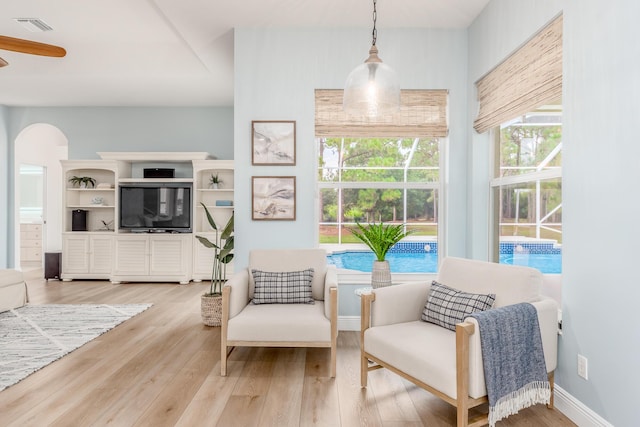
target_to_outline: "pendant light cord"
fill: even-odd
[[[372,46],[376,46],[377,34],[376,24],[377,18],[377,10],[376,8],[377,0],[373,0],[373,21],[372,42]]]

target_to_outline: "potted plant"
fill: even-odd
[[[81,188],[89,188],[89,186],[94,187],[95,187],[96,182],[93,178],[85,176],[80,177],[76,176],[72,176],[68,181],[74,186],[77,186]]]
[[[222,184],[223,181],[219,179],[217,172],[214,176],[213,173],[210,177],[209,183],[209,187],[212,189],[218,189],[220,184]]]
[[[229,220],[222,230],[220,231],[208,209],[202,202],[201,204],[205,211],[207,219],[211,227],[215,232],[214,242],[203,236],[195,236],[205,247],[214,249],[213,264],[210,288],[209,291],[201,296],[201,315],[204,324],[208,326],[220,326],[222,317],[222,287],[226,279],[226,268],[228,263],[233,259],[234,239],[233,235],[234,227],[234,214],[232,214]]]
[[[353,235],[367,245],[373,252],[376,258],[374,261],[372,272],[372,287],[375,288],[391,285],[391,277],[389,264],[386,258],[387,252],[398,242],[408,235],[414,232],[411,230],[405,230],[405,224],[385,224],[381,221],[380,223],[373,223],[365,226],[356,221],[357,229],[353,228],[350,230]]]

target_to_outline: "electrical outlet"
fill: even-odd
[[[588,380],[588,362],[587,358],[582,355],[578,354],[578,375],[583,378],[583,379]]]

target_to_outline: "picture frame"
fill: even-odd
[[[292,166],[296,164],[296,121],[268,121],[254,120],[252,123],[252,165],[269,165]]]
[[[289,220],[294,221],[296,218],[296,176],[252,176],[252,220]]]

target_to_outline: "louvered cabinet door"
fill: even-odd
[[[91,236],[90,241],[90,252],[89,261],[91,274],[92,273],[109,275],[112,270],[112,261],[113,257],[112,253],[113,245],[113,240],[112,236]]]
[[[149,267],[149,241],[148,236],[128,235],[126,236],[118,236],[115,241],[115,246],[114,275],[137,276],[148,275]]]
[[[65,275],[69,275],[89,273],[89,236],[85,234],[70,234],[63,235],[62,275],[64,280]]]
[[[187,254],[187,243],[190,236],[184,236],[168,235],[166,236],[149,236],[150,242],[149,241],[150,252],[150,267],[149,274],[152,276],[168,276],[183,275],[187,273],[188,269],[187,264],[191,261],[191,257]]]

